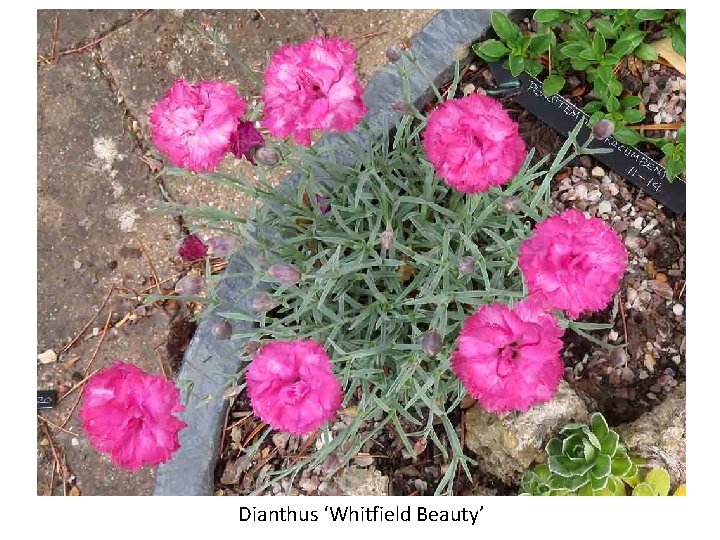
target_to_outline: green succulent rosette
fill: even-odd
[[[592,413],[589,424],[573,423],[566,425],[560,432],[561,438],[552,438],[547,445],[549,478],[547,484],[551,491],[564,490],[582,495],[625,495],[625,489],[621,478],[634,476],[638,469],[628,455],[625,447],[619,441],[619,435],[609,428],[601,413]]]

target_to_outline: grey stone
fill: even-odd
[[[344,470],[338,480],[338,484],[344,496],[385,496],[389,495],[389,477],[381,475],[381,472],[373,468],[369,469],[360,469],[351,467]]]
[[[466,446],[476,453],[480,470],[506,483],[517,483],[525,471],[535,463],[545,459],[544,445],[567,423],[573,421],[587,421],[588,412],[583,401],[565,381],[561,381],[556,394],[550,401],[531,407],[526,413],[501,416],[487,411],[476,405],[468,411],[466,418]]]
[[[622,442],[627,445],[630,454],[638,455],[648,460],[649,466],[665,468],[670,475],[674,486],[685,483],[686,479],[686,394],[685,383],[680,383],[662,403],[633,422],[616,427]]]

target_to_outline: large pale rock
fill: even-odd
[[[634,422],[620,426],[615,430],[619,433],[622,442],[626,444],[630,454],[639,455],[647,460],[650,465],[656,467],[661,467],[668,471],[673,481],[673,485],[683,484],[686,480],[686,418],[685,383],[681,383],[663,402],[650,412],[644,414]]]
[[[477,405],[468,411],[466,419],[466,445],[477,454],[480,469],[506,483],[517,483],[525,471],[535,463],[545,458],[544,447],[548,440],[557,433],[562,426],[571,421],[587,421],[588,412],[583,401],[565,381],[561,381],[556,394],[549,402],[532,407],[525,413],[502,416],[486,411]]]
[[[339,479],[338,484],[344,496],[387,496],[389,488],[389,480],[387,476],[383,476],[379,470],[372,469],[349,468],[344,471]]]

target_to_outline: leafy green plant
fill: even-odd
[[[686,164],[686,127],[684,124],[677,132],[675,141],[670,143],[660,139],[664,143],[661,147],[662,152],[666,156],[665,167],[668,178],[672,179],[678,176],[685,170]]]
[[[625,446],[620,443],[618,434],[609,428],[602,414],[593,412],[588,424],[576,423],[568,424],[561,429],[559,438],[552,438],[546,446],[547,464],[538,465],[523,476],[520,494],[533,495],[625,495],[622,477],[632,477],[637,474],[637,465],[628,455]]]
[[[657,9],[614,9],[594,11],[587,10],[541,9],[534,12],[533,19],[538,22],[538,32],[533,35],[524,35],[519,27],[502,12],[494,11],[491,16],[491,22],[498,39],[489,39],[473,45],[473,49],[478,56],[487,61],[503,61],[514,77],[524,71],[534,76],[544,73],[542,90],[546,96],[557,94],[565,87],[567,75],[573,71],[583,73],[587,82],[591,84],[595,98],[583,107],[590,116],[590,126],[602,119],[612,120],[616,127],[613,136],[621,143],[634,146],[643,141],[660,147],[668,158],[667,176],[671,181],[685,168],[684,146],[664,148],[666,140],[648,137],[626,126],[644,121],[645,113],[640,109],[641,97],[627,93],[616,74],[616,67],[626,58],[632,55],[644,61],[654,62],[658,59],[657,50],[647,41],[651,34],[647,25],[659,25],[665,35],[671,36],[673,47],[679,54],[685,55],[685,10],[672,11]]]
[[[437,177],[420,142],[426,119],[408,103],[412,112],[391,129],[361,129],[363,144],[347,135],[337,135],[353,150],[356,161],[348,164],[336,155],[337,145],[295,147],[278,140],[276,147],[298,180],[277,189],[269,183],[264,165],[254,165],[258,181],[213,173],[193,174],[183,169],[165,169],[165,174],[198,177],[231,186],[256,200],[245,217],[213,209],[167,204],[160,210],[202,220],[213,230],[242,237],[247,257],[246,270],[241,274],[252,281],[234,300],[238,308],[220,312],[221,317],[252,323],[234,332],[233,339],[247,339],[252,345],[241,356],[248,363],[259,345],[273,340],[312,339],[325,345],[344,390],[346,405],[358,411],[349,425],[337,433],[323,427],[321,448],[285,469],[271,473],[268,483],[257,487],[258,492],[281,479],[318,466],[332,454],[343,464],[351,460],[360,448],[388,424],[393,426],[406,451],[415,457],[417,440],[434,442],[449,466],[435,493],[451,492],[456,472],[473,461],[464,452],[451,418],[466,394],[463,386],[450,368],[450,354],[463,320],[481,304],[518,301],[526,293],[517,262],[517,247],[536,223],[551,213],[550,186],[554,175],[579,155],[603,152],[576,141],[579,123],[553,159],[548,156],[533,164],[533,150],[516,176],[507,186],[472,196],[457,192]],[[292,284],[275,278],[268,270],[272,265],[291,265],[299,274]],[[440,337],[430,353],[422,338],[432,332]],[[517,203],[514,212],[503,211],[502,201],[511,195]],[[251,308],[259,296],[264,309]],[[459,86],[458,66],[452,89]],[[464,268],[467,257],[473,261],[472,268]],[[582,323],[566,322],[581,331]]]

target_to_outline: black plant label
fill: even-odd
[[[56,390],[37,390],[37,409],[51,409],[55,407],[57,400],[58,394]]]
[[[685,214],[686,200],[685,183],[679,179],[669,182],[666,176],[665,168],[649,156],[633,147],[621,143],[611,136],[602,141],[595,140],[590,144],[590,148],[610,148],[612,152],[593,156],[628,181],[650,195],[672,211],[680,215]],[[523,71],[518,77],[513,77],[499,62],[489,63],[498,85],[518,79],[521,87],[508,90],[513,100],[564,136],[568,135],[582,119],[583,124],[577,139],[584,142],[590,136],[588,124],[589,116],[566,99],[559,95],[547,97],[543,94],[542,82]]]

